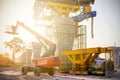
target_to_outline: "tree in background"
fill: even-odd
[[[7,42],[4,43],[7,48],[8,46],[11,51],[12,59],[15,60],[15,54],[17,54],[19,52],[23,52],[25,49],[25,44],[24,43],[20,38],[14,37],[11,41]]]

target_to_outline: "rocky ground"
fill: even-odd
[[[49,76],[47,73],[41,74],[43,75],[36,77],[38,76],[34,76],[32,72],[30,72],[26,75],[22,75],[20,70],[22,69],[19,67],[10,67],[8,68],[0,68],[0,80],[120,80],[120,71],[119,69],[116,73],[115,72],[111,78],[107,78],[103,76],[99,76],[87,75],[88,76],[77,75],[63,74],[56,72],[57,73],[53,76]]]

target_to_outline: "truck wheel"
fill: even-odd
[[[24,66],[23,66],[21,71],[22,73],[22,75],[26,75],[28,71],[28,67]]]
[[[35,67],[34,71],[34,75],[37,76],[39,76],[41,73],[41,69],[39,67]]]
[[[54,76],[55,71],[54,70],[53,68],[50,68],[48,72],[48,73],[50,76]]]

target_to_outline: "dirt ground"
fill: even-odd
[[[57,72],[56,72],[54,76],[50,76],[46,73],[42,74],[43,75],[36,77],[38,76],[34,76],[33,72],[30,72],[26,75],[22,75],[20,69],[21,71],[21,67],[10,67],[8,68],[0,68],[0,80],[120,80],[120,70],[116,71],[118,72],[113,73],[112,77],[110,78],[106,78],[105,76],[101,76],[89,75],[85,76],[81,75],[76,75],[64,74]]]

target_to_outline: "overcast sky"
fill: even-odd
[[[120,46],[120,19],[120,11],[119,7],[120,0],[95,0],[95,4],[93,6],[93,10],[97,11],[97,15],[94,20],[94,39],[91,39],[90,26],[90,18],[87,23],[85,20],[86,23],[83,24],[87,24],[87,47],[95,47],[110,46],[114,46],[114,43],[116,43],[116,46]],[[34,0],[0,0],[0,50],[1,48],[0,53],[2,53],[6,51],[6,50],[3,45],[4,41],[6,41],[10,39],[10,36],[9,36],[4,33],[5,27],[6,25],[10,25],[15,24],[15,23],[17,20],[21,20],[27,23],[31,22],[33,13],[32,15],[33,10]]]

